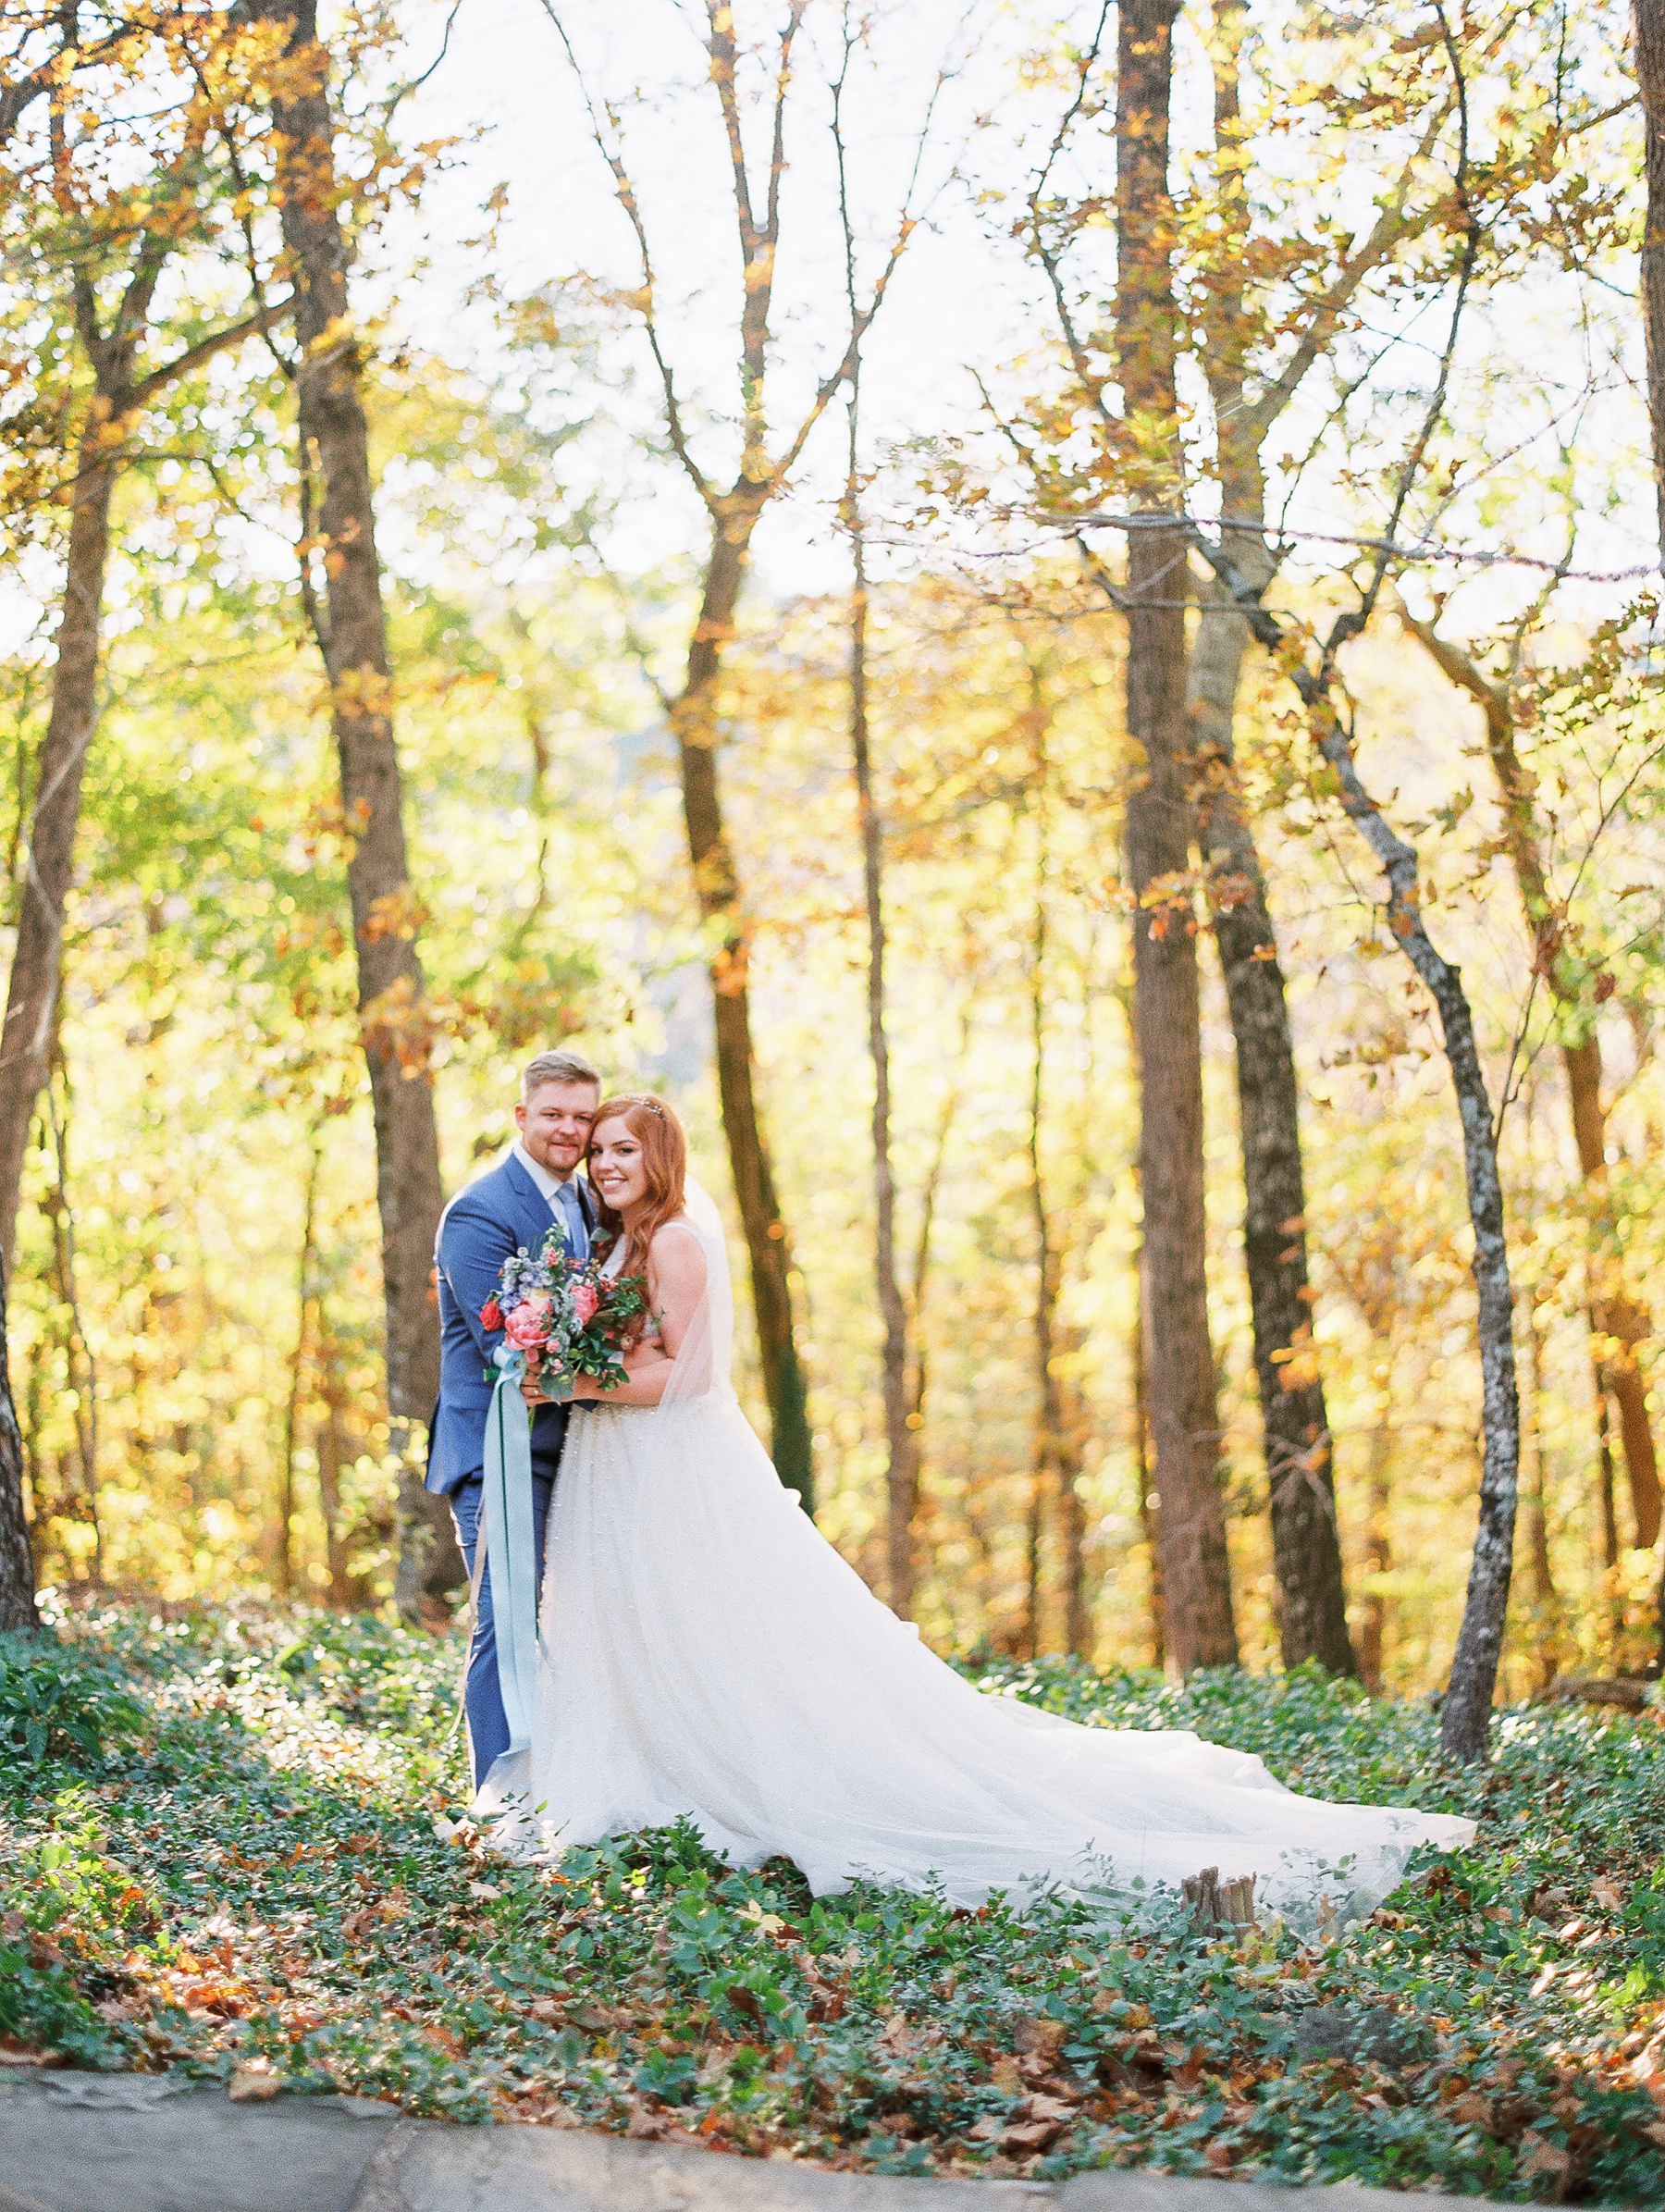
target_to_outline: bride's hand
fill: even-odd
[[[575,1378],[573,1394],[574,1402],[593,1402],[600,1400],[607,1394],[597,1378],[587,1374],[581,1373]]]
[[[553,1403],[534,1379],[526,1377],[520,1384],[521,1394],[529,1407],[535,1408]]]

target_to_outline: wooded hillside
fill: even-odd
[[[1657,596],[1665,461],[1665,36],[1660,11],[1400,5],[1351,18],[1294,0],[870,12],[839,1],[458,10],[84,4],[10,9],[0,31],[6,909],[0,1189],[13,1420],[0,1405],[0,1625],[24,1625],[35,1586],[299,1599],[443,1619],[461,1568],[418,1473],[438,1356],[427,1258],[442,1200],[503,1148],[523,1060],[571,1038],[618,1081],[673,1096],[731,1225],[747,1407],[824,1532],[939,1648],[1128,1663],[1319,1665],[1400,1694],[1446,1687],[1447,1749],[1478,1752],[1493,1695],[1650,1666],[1659,1645],[1665,730]],[[482,105],[489,56],[522,80]]]

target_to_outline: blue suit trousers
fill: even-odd
[[[465,1697],[475,1786],[479,1786],[496,1759],[509,1748],[510,1731],[500,1692],[491,1588],[491,1568],[488,1557],[479,1586],[475,1629],[469,1655]],[[450,1493],[458,1539],[472,1577],[483,1509],[483,1478],[475,1475]],[[547,1518],[556,1478],[533,1468],[533,1509],[537,1587],[541,1593]]]

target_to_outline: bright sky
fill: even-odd
[[[955,164],[987,161],[992,134],[974,130],[975,113],[1009,96],[1019,29],[1010,13],[980,2],[969,10],[915,3],[882,19],[869,66],[857,65],[847,99],[852,190],[865,282],[887,253],[938,69],[952,59],[956,74],[942,93],[914,204],[931,218],[913,239],[869,345],[863,405],[870,446],[967,427],[978,405],[972,364],[987,372],[1022,348],[1037,305],[1019,255],[999,249]],[[473,211],[500,178],[512,191],[499,265],[503,282],[523,292],[584,273],[622,289],[637,282],[635,249],[559,38],[540,0],[464,0],[447,58],[408,111],[402,128],[420,138],[462,133],[485,117],[488,131],[424,205],[423,227],[440,242],[479,228]],[[654,244],[669,348],[712,474],[733,476],[736,393],[732,335],[740,290],[732,187],[692,12],[658,0],[580,1],[561,10],[587,76],[603,96],[626,101],[622,137]],[[777,287],[777,324],[785,338],[770,398],[777,423],[799,419],[818,372],[838,358],[845,333],[844,276],[828,117],[838,54],[807,37],[799,49]],[[771,516],[758,553],[777,588],[820,588],[843,580],[846,566],[827,513],[843,474],[843,411],[818,430],[794,500]],[[420,341],[456,358],[460,326],[455,303],[477,272],[462,248],[438,244],[428,278],[406,294],[405,312]],[[684,544],[693,507],[679,487],[665,506],[669,471],[635,462],[655,492],[635,519],[641,551]],[[438,52],[442,10],[424,8],[431,42],[412,41],[417,53]],[[634,334],[617,353],[650,376],[646,348]],[[649,420],[656,392],[644,382],[632,411]],[[768,165],[761,137],[748,151],[759,188]],[[475,343],[492,342],[482,314]],[[835,19],[811,13],[824,33]]]
[[[431,269],[404,297],[415,337],[453,359],[492,343],[487,315],[457,305],[478,269],[458,243],[479,229],[475,209],[500,180],[510,188],[498,273],[520,292],[584,274],[623,289],[637,282],[634,247],[549,11],[558,13],[593,92],[620,105],[623,143],[653,241],[668,345],[715,475],[733,470],[734,340],[739,274],[726,153],[704,77],[703,6],[684,0],[462,0],[446,58],[405,112],[401,128],[416,138],[484,131],[423,205]],[[1024,127],[1057,113],[1057,90],[1026,91],[1019,76],[1023,54],[1055,35],[1060,12],[1080,36],[1098,15],[1096,0],[1054,13],[990,0],[905,0],[876,11],[872,44],[849,90],[851,169],[865,267],[870,274],[889,241],[937,70],[952,61],[918,196],[931,220],[915,237],[869,345],[864,414],[870,451],[906,439],[980,433],[979,374],[999,387],[1011,365],[1051,342],[1051,312],[1006,231],[1010,214],[978,199],[990,186],[1019,190],[1035,154]],[[812,7],[798,52],[777,303],[781,368],[771,391],[776,421],[794,418],[844,336],[843,271],[827,119],[837,10]],[[1500,455],[1548,419],[1511,410],[1510,356],[1577,389],[1586,367],[1564,294],[1541,283],[1473,316],[1468,373],[1477,379],[1504,372],[1487,399]],[[1583,562],[1611,569],[1655,557],[1651,500],[1638,470],[1641,410],[1621,377],[1581,420],[1581,438],[1602,463],[1587,491]],[[847,569],[830,511],[843,470],[843,419],[821,424],[790,500],[771,512],[757,546],[759,575],[777,591],[836,587]],[[698,538],[692,498],[674,472],[597,439],[592,447],[642,491],[617,542],[622,562],[645,564]],[[1210,126],[1201,50],[1182,28],[1175,130],[1178,142],[1202,145]],[[1396,382],[1420,383],[1443,336],[1445,307],[1424,309]],[[1356,528],[1355,513],[1322,478],[1301,495],[1301,517],[1312,528]],[[413,0],[409,33],[416,68],[438,53],[445,6]],[[767,31],[782,11],[746,0],[736,9],[742,39]],[[634,421],[650,421],[655,391],[645,382],[623,406]],[[1096,185],[1111,186],[1115,161],[1106,132],[1085,142],[1104,156]],[[613,354],[651,377],[646,350],[633,335]],[[1474,600],[1517,597],[1501,579]],[[750,147],[754,179],[764,173],[761,138]],[[388,240],[394,258],[415,244],[408,235]],[[1528,550],[1560,551],[1534,536]],[[1615,487],[1619,506],[1597,512]]]

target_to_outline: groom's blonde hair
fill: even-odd
[[[522,1103],[528,1103],[536,1090],[547,1084],[591,1083],[600,1090],[601,1081],[598,1072],[581,1053],[570,1048],[557,1048],[538,1055],[527,1064],[521,1076]]]

